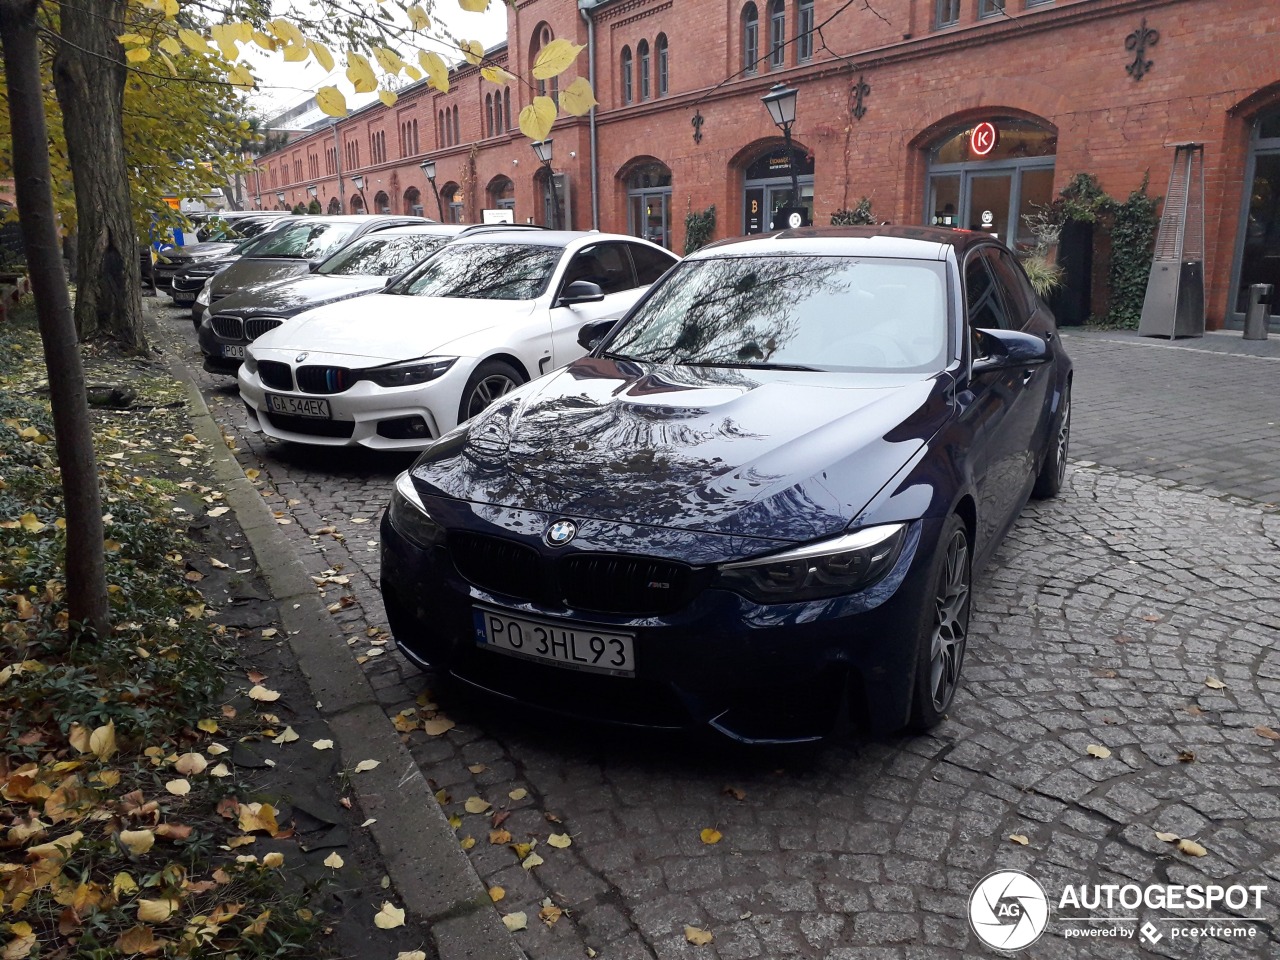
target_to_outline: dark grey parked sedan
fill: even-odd
[[[309,216],[273,232],[267,242],[258,244],[211,280],[200,293],[193,308],[193,321],[198,325],[204,309],[231,295],[262,284],[312,272],[323,261],[342,247],[369,233],[393,227],[431,223],[423,217],[378,215]]]

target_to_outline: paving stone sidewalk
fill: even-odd
[[[1268,883],[1260,912],[1216,911],[1213,916],[1263,917],[1238,924],[1248,935],[1228,936],[1207,923],[1190,924],[1208,936],[1178,936],[1165,910],[1108,911],[1137,920],[1068,924],[1057,919],[1026,956],[1223,958],[1280,956],[1280,743],[1258,731],[1280,728],[1280,516],[1265,504],[1275,463],[1278,362],[1069,331],[1065,340],[1077,363],[1075,463],[1061,500],[1031,505],[979,582],[965,685],[948,720],[930,737],[846,741],[803,752],[740,751],[699,741],[626,735],[528,716],[472,700],[441,700],[457,726],[443,736],[406,735],[424,775],[446,794],[481,879],[506,891],[499,910],[527,912],[530,927],[514,936],[531,958],[678,958],[884,958],[993,957],[968,928],[967,899],[976,882],[995,868],[1014,867],[1032,874],[1051,894],[1080,883]],[[341,565],[352,601],[334,614],[354,638],[386,625],[377,592],[377,526],[391,480],[408,460],[276,445],[244,432],[241,405],[229,380],[202,377],[211,410],[239,446],[242,465],[260,469],[298,553],[315,572]],[[363,663],[388,715],[410,706],[430,681],[393,653]],[[490,844],[491,818],[463,811],[473,795],[510,814],[501,825],[518,843],[537,839],[544,864],[526,871],[506,844]],[[1157,830],[1197,840],[1208,854],[1195,858],[1156,837]],[[567,912],[552,926],[535,919],[546,898]],[[1084,939],[1067,934],[1090,929],[1129,930],[1127,938]],[[709,930],[715,939],[701,948],[686,942],[685,924]],[[174,317],[169,326],[191,354],[189,321]],[[1148,920],[1161,938],[1140,944],[1133,932]],[[552,832],[573,835],[567,850],[546,844]],[[699,839],[706,826],[724,834],[714,846]],[[1090,745],[1108,748],[1105,760],[1089,755]]]

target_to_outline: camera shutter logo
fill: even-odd
[[[1048,898],[1039,883],[1028,875],[1017,870],[1003,870],[991,873],[976,885],[969,898],[969,917],[971,927],[977,937],[986,945],[999,950],[1014,951],[1024,949],[1038,940],[1047,926],[1049,914]]]

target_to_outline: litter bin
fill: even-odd
[[[1268,336],[1268,317],[1274,289],[1274,285],[1258,283],[1249,286],[1249,299],[1244,321],[1243,340],[1266,340]]]

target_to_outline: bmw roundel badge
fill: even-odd
[[[295,363],[300,363],[306,360],[309,355],[309,352],[301,352],[295,359]]]
[[[577,525],[573,520],[563,519],[554,522],[547,529],[544,535],[544,540],[549,546],[558,547],[567,544],[577,535]]]

